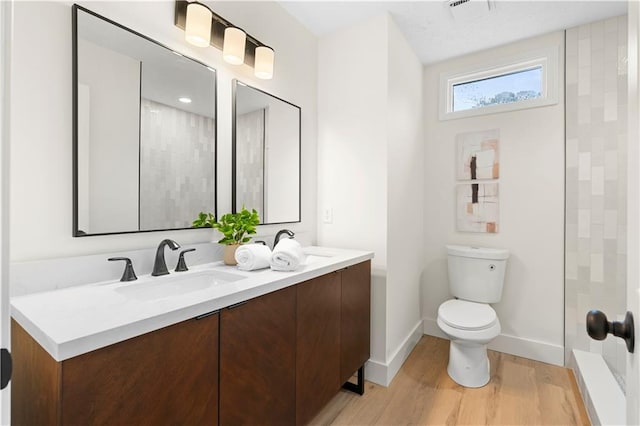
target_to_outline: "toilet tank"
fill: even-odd
[[[495,303],[501,300],[507,260],[509,256],[508,250],[502,249],[447,245],[449,283],[451,294],[460,299],[483,303]]]

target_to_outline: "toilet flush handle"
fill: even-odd
[[[606,315],[602,312],[598,310],[592,310],[588,312],[586,319],[586,325],[587,331],[590,337],[596,340],[604,340],[609,333],[624,339],[629,353],[634,353],[634,324],[632,312],[627,311],[624,322],[615,321],[613,322],[608,322]]]

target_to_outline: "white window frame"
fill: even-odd
[[[552,105],[558,103],[558,93],[559,69],[558,65],[559,47],[549,48],[528,52],[498,61],[482,64],[462,70],[440,74],[439,119],[445,120],[469,117]],[[533,69],[538,67],[542,68],[541,89],[541,96],[537,98],[459,111],[453,111],[453,86],[461,84],[481,80]]]

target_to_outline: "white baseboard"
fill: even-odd
[[[564,366],[564,347],[560,345],[555,345],[544,342],[502,334],[487,345],[489,349],[522,357],[559,366]],[[424,334],[444,338],[448,338],[440,329],[437,324],[436,320],[428,318],[423,319],[424,324],[423,328]]]
[[[366,363],[365,370],[365,379],[380,385],[387,387],[391,382],[424,333],[423,332],[423,322],[421,319],[414,327],[407,337],[403,341],[401,345],[395,350],[390,358],[390,361],[386,363],[371,359]]]
[[[382,362],[370,359],[365,363],[365,380],[384,386],[389,386],[386,384],[387,368],[388,368],[386,364]]]
[[[387,387],[391,382],[423,334],[444,338],[448,338],[438,327],[436,320],[425,318],[419,321],[402,343],[393,353],[388,362],[371,359],[366,363],[365,372],[365,379],[380,385]],[[501,334],[488,345],[489,349],[555,365],[564,366],[564,350],[563,346]]]
[[[423,335],[422,328],[422,322],[420,319],[416,324],[400,346],[396,350],[390,358],[387,371],[387,386],[389,385],[400,369]]]

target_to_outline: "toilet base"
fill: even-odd
[[[465,387],[478,388],[486,385],[490,379],[490,363],[487,354],[487,345],[474,343],[457,341],[451,340],[450,347],[449,361],[447,371],[450,377],[457,383]]]

